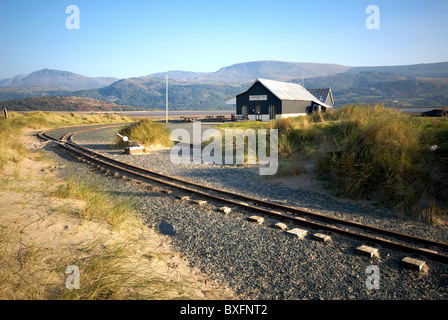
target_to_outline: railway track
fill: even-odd
[[[55,141],[58,145],[80,160],[87,162],[101,168],[153,183],[191,195],[192,194],[201,199],[206,199],[215,202],[279,220],[291,222],[296,225],[316,230],[320,230],[331,234],[333,233],[361,240],[369,244],[391,248],[443,263],[448,263],[448,244],[362,224],[356,222],[335,218],[285,205],[263,200],[257,199],[223,190],[209,187],[156,172],[112,159],[77,144],[72,140],[75,135],[81,132],[115,126],[119,125],[110,125],[92,128],[85,128],[67,133],[58,139],[47,132],[41,132],[37,135],[42,139]]]

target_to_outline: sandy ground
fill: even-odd
[[[85,204],[75,200],[50,197],[48,190],[60,182],[55,165],[39,158],[38,154],[34,153],[31,159],[26,159],[17,165],[9,165],[2,173],[2,187],[0,193],[0,250],[2,257],[0,264],[0,299],[53,299],[66,290],[66,280],[69,274],[65,274],[65,267],[78,263],[99,254],[101,250],[122,244],[132,245],[131,255],[123,261],[123,269],[142,277],[155,280],[154,285],[141,288],[131,288],[132,292],[159,299],[189,298],[194,299],[232,299],[232,293],[226,288],[220,287],[198,270],[190,268],[188,261],[178,252],[173,251],[170,244],[170,238],[149,228],[137,219],[136,225],[125,230],[114,230],[107,224],[98,222],[82,220],[78,213]],[[38,150],[44,145],[29,132],[22,138],[28,149]],[[80,267],[80,285],[83,286],[83,271]],[[123,293],[125,298],[130,294]]]

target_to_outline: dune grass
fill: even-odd
[[[372,108],[368,117],[345,121],[341,126],[341,132],[348,138],[340,139],[336,142],[344,152],[340,157],[328,157],[322,161],[321,167],[331,181],[346,195],[365,198],[377,193],[383,200],[402,212],[426,211],[429,207],[445,206],[444,210],[433,210],[433,212],[447,212],[446,207],[448,200],[448,168],[447,164],[448,148],[448,122],[446,118],[442,119],[413,117],[394,111],[385,112],[384,108]],[[435,150],[431,151],[431,146],[437,146]],[[429,219],[423,214],[422,218]]]
[[[278,174],[283,175],[287,172],[300,172],[300,163],[304,158],[317,163],[317,172],[320,179],[327,182],[339,195],[355,199],[375,199],[401,213],[417,216],[422,220],[434,222],[440,217],[446,218],[448,214],[448,118],[424,118],[405,114],[397,110],[378,105],[363,106],[358,104],[353,104],[326,113],[309,116],[279,119],[268,122],[266,128],[274,128],[279,130],[279,162],[284,165]]]
[[[230,122],[217,125],[216,128],[223,130],[228,129],[239,129],[243,130],[252,129],[256,130],[259,129],[265,129],[268,125],[269,124],[265,122],[255,121],[245,121],[241,122]]]
[[[169,266],[172,258],[180,255],[163,245],[166,241],[154,230],[147,227],[139,215],[133,199],[117,196],[108,192],[87,178],[82,178],[78,175],[72,174],[66,179],[45,177],[43,182],[35,175],[31,179],[20,175],[17,179],[10,176],[8,184],[2,183],[2,192],[24,193],[22,206],[31,206],[38,202],[40,206],[35,208],[37,215],[44,219],[49,216],[59,216],[64,224],[74,223],[63,216],[73,217],[75,223],[71,224],[65,236],[69,238],[76,235],[77,226],[85,226],[86,238],[77,238],[67,244],[53,246],[46,241],[41,241],[34,231],[22,225],[33,225],[33,221],[18,220],[21,224],[0,221],[0,299],[51,300],[88,300],[203,299],[200,282],[193,278],[182,278],[176,275],[176,270],[164,271],[163,265]],[[80,271],[80,288],[71,290],[65,286],[67,277],[66,268],[70,265],[76,265]],[[78,199],[76,209],[68,204]],[[29,241],[28,232],[32,232],[34,241]],[[7,169],[7,175],[12,175],[12,170]],[[60,197],[64,202],[57,202]],[[32,193],[30,197],[24,196]]]
[[[99,124],[116,123],[126,123],[136,121],[132,118],[119,116],[112,114],[96,114],[82,115],[75,113],[54,113],[37,111],[24,113],[8,112],[8,120],[0,116],[0,150],[3,150],[0,154],[0,171],[4,168],[6,164],[10,162],[17,163],[28,153],[19,140],[19,137],[23,129],[40,130],[55,128],[64,126],[77,125]]]
[[[115,228],[119,229],[124,227],[130,223],[135,222],[134,207],[135,206],[131,198],[127,197],[122,197],[113,196],[100,188],[102,187],[96,183],[85,178],[79,178],[74,172],[55,190],[50,195],[64,199],[73,199],[81,201],[84,205],[78,214],[83,219],[94,221],[104,222]]]
[[[81,300],[131,299],[203,299],[201,282],[195,278],[181,278],[170,262],[173,258],[179,259],[179,254],[172,251],[165,244],[166,240],[154,230],[148,227],[136,209],[134,202],[131,198],[116,196],[92,181],[75,173],[63,178],[49,177],[42,178],[40,174],[41,170],[20,174],[18,169],[24,160],[30,161],[47,162],[44,156],[24,146],[22,138],[24,128],[39,129],[71,125],[94,123],[98,121],[110,122],[111,118],[102,119],[97,117],[70,115],[54,117],[46,113],[36,113],[23,115],[10,113],[9,119],[0,121],[3,151],[9,152],[8,156],[2,157],[2,192],[23,194],[23,206],[33,207],[37,215],[42,218],[59,216],[63,224],[68,223],[65,216],[73,217],[77,222],[67,230],[66,237],[70,237],[77,227],[89,224],[82,232],[93,231],[88,238],[75,240],[73,244],[53,246],[46,241],[42,242],[33,233],[32,242],[28,236],[29,229],[24,230],[15,223],[0,223],[0,299]],[[76,265],[80,271],[80,289],[65,288],[66,268],[70,265]],[[129,119],[116,118],[111,121],[129,122]],[[76,202],[76,209],[66,205]],[[19,220],[28,226],[29,221]],[[92,234],[98,235],[91,239]]]
[[[161,145],[159,146],[170,147],[173,143],[170,139],[170,133],[166,126],[160,122],[144,119],[136,123],[126,126],[119,131],[120,136],[126,136],[130,139],[126,143],[123,139],[118,136],[116,137],[115,142],[116,146],[121,148],[126,147],[130,145],[130,141],[135,141],[140,145],[145,147]]]

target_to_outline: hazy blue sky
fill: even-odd
[[[216,0],[153,1],[125,0],[44,0],[34,1],[12,0],[0,0],[0,79],[47,68],[66,70],[89,76],[135,77],[171,70],[198,71],[211,72],[235,63],[260,60],[275,60],[301,62],[334,63],[352,66],[381,65],[397,65],[448,61],[448,0],[418,0],[316,0],[310,1]],[[375,4],[380,10],[380,30],[370,30],[366,28],[366,7]],[[66,7],[73,4],[80,9],[80,29],[66,29]]]

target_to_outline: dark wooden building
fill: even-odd
[[[226,104],[235,104],[237,119],[241,119],[265,121],[286,117],[299,116],[315,112],[325,112],[327,108],[333,108],[334,102],[331,89],[317,89],[314,91],[317,97],[307,90],[298,84],[277,81],[264,79],[257,79],[247,90],[227,100]]]

